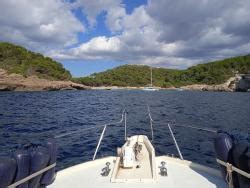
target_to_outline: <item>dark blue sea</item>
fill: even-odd
[[[0,155],[6,155],[17,148],[30,143],[39,144],[48,138],[76,131],[80,133],[70,135],[57,139],[59,147],[58,154],[58,163],[57,168],[62,169],[92,159],[97,142],[102,129],[94,129],[86,131],[81,131],[82,129],[111,122],[120,120],[123,109],[126,108],[128,113],[127,118],[127,129],[128,135],[141,134],[145,134],[150,138],[150,128],[147,105],[150,106],[151,114],[154,121],[154,144],[157,155],[171,154],[178,155],[167,126],[168,122],[171,124],[184,159],[186,159],[213,167],[216,167],[215,157],[213,146],[214,133],[175,126],[178,125],[185,125],[226,131],[233,135],[237,140],[249,142],[250,122],[250,93],[208,92],[180,91],[162,91],[150,92],[138,90],[88,90],[86,91],[66,91],[44,92],[0,92]],[[121,125],[115,125],[107,128],[102,144],[96,158],[111,155],[115,155],[116,149],[124,143],[124,127]]]

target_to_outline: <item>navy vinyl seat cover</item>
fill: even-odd
[[[218,133],[214,141],[214,145],[217,158],[225,162],[227,162],[240,169],[248,173],[249,173],[250,169],[250,153],[248,143],[241,143],[243,142],[237,143],[233,138],[233,137],[226,133]],[[233,170],[232,176],[233,174],[233,182],[234,188],[249,188],[250,182],[249,178],[245,177],[234,171]],[[226,176],[227,172],[226,167],[220,165],[223,178],[226,180]]]
[[[56,139],[49,139],[43,146],[39,146],[32,144],[27,145],[20,148],[11,153],[11,157],[10,155],[0,158],[0,188],[5,188],[10,185],[46,167],[55,163],[56,162],[57,148]],[[24,183],[20,184],[17,188],[37,188],[37,187],[50,185],[54,181],[56,174],[55,167],[54,167],[48,171],[43,173]]]
[[[56,141],[55,139],[52,139],[48,140],[46,144],[45,145],[45,146],[48,150],[50,157],[49,164],[47,165],[51,165],[55,163],[56,162],[57,150],[57,146]],[[44,174],[40,182],[42,186],[47,186],[51,184],[52,184],[55,179],[56,175],[55,167],[52,168],[52,169],[44,173]]]
[[[233,164],[233,165],[238,168],[248,173],[250,173],[250,153],[248,143],[239,143],[234,145],[232,152]],[[250,186],[250,179],[237,173],[237,174],[234,175],[238,177],[237,178],[238,182],[235,182],[238,184],[234,184],[234,188],[249,188]]]
[[[0,158],[0,188],[5,188],[12,183],[15,177],[16,170],[17,164],[16,166],[16,161],[14,159],[7,157],[2,157],[4,158]]]
[[[233,140],[231,136],[229,134],[225,133],[218,133],[214,141],[214,145],[216,156],[219,159],[226,162],[231,162],[232,165],[231,156],[231,150],[233,147]],[[227,172],[225,167],[221,165],[220,165],[223,178],[226,179],[226,176]]]
[[[18,150],[13,153],[13,156],[17,163],[17,170],[16,174],[15,181],[16,182],[30,175],[29,173],[30,165],[30,155],[28,150],[26,149],[21,149],[23,150]],[[22,184],[18,186],[16,187],[18,188],[28,188],[28,182],[26,182]]]
[[[46,167],[47,167],[50,157],[49,153],[47,148],[41,146],[37,146],[39,147],[33,148],[30,152],[31,159],[30,162],[30,174],[32,174]],[[36,188],[40,186],[40,182],[42,175],[43,174],[39,175],[29,181],[29,188]]]

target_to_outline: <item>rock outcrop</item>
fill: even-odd
[[[5,71],[7,70],[0,69],[0,91],[43,91],[64,90],[81,90],[90,89],[90,87],[80,84],[75,83],[70,81],[54,81],[43,79],[41,79],[36,76],[31,76],[26,78],[21,75],[17,74],[9,74]]]
[[[235,77],[232,77],[225,82],[226,83],[215,85],[198,84],[189,85],[180,87],[183,89],[187,90],[191,90],[208,91],[225,91],[230,92],[235,91]]]

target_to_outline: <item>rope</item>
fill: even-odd
[[[227,172],[226,177],[226,181],[228,184],[229,188],[233,188],[234,187],[233,184],[233,179],[232,174],[233,170],[232,169],[232,165],[229,163],[228,162],[226,166]]]
[[[228,169],[228,165],[232,165],[231,166],[230,170],[234,171],[242,175],[243,176],[247,177],[245,178],[250,178],[250,174],[234,166],[229,163],[227,163],[219,159],[216,159],[216,161],[220,164],[224,166]]]
[[[8,186],[7,188],[14,188],[21,184],[22,184],[30,180],[31,179],[32,179],[37,176],[42,174],[47,171],[55,167],[56,165],[56,163],[53,164],[45,168],[43,168],[43,169],[36,172],[20,180]]]
[[[84,132],[88,130],[100,128],[106,126],[108,126],[122,123],[124,118],[125,108],[122,113],[122,116],[120,121],[108,123],[109,124],[99,125],[91,127],[78,130],[67,133],[61,134],[57,136],[54,137],[56,138],[60,138],[74,134],[78,134]]]
[[[154,120],[152,118],[150,110],[149,105],[147,105],[148,113],[150,121],[151,135],[151,139],[153,142],[154,138],[153,125]]]
[[[176,124],[173,126],[182,127],[194,129],[200,130],[208,132],[216,133],[219,131],[211,129],[207,128],[203,128],[194,126],[186,125],[176,125]]]
[[[178,152],[181,159],[182,161],[183,159],[183,157],[180,150],[174,135],[171,128],[170,124],[168,124],[168,127],[170,131],[171,135],[173,139]]]

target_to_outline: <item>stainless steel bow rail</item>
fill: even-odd
[[[113,123],[111,124],[118,124],[124,122],[124,139],[126,142],[127,138],[127,111],[125,108],[122,113],[122,117],[120,121]],[[101,134],[94,154],[92,160],[95,160],[96,156],[98,151],[103,138],[107,127],[108,125],[112,125],[110,124],[104,124],[106,125],[102,125],[103,129]],[[152,142],[154,138],[153,124],[154,120],[152,118],[149,105],[147,105],[148,114],[150,121],[151,136]],[[178,145],[177,146],[178,148],[177,149],[180,154],[180,151]],[[182,155],[180,155],[181,159],[183,159]],[[72,134],[73,133],[70,133],[66,135]],[[176,141],[175,142],[177,145]],[[100,127],[99,125],[98,127]]]
[[[124,138],[126,142],[127,139],[127,112],[125,109],[124,114]]]
[[[148,114],[150,122],[151,134],[151,139],[153,142],[154,138],[153,125],[154,120],[152,118],[150,110],[149,105],[147,105]]]
[[[172,137],[177,150],[181,160],[183,160],[183,157],[178,145],[178,144],[172,131],[170,124],[168,124],[168,127]]]
[[[193,129],[204,131],[214,133],[218,133],[218,131],[213,129],[207,128],[203,128],[195,126],[187,125],[178,125],[180,124],[176,125],[178,124],[172,124],[177,127],[181,127]]]
[[[103,129],[98,141],[94,154],[92,160],[95,160],[96,156],[98,151],[103,138],[106,130],[107,126],[109,126],[117,124],[122,124],[120,123],[124,122],[125,141],[126,140],[127,134],[126,127],[127,129],[126,122],[127,113],[126,109],[124,109],[121,116],[122,116],[120,120],[115,122],[108,123],[103,125],[94,126],[89,128],[82,129],[75,131],[63,134],[56,136],[54,137],[56,138],[60,138],[71,135],[76,134],[77,134],[81,133],[87,130],[95,129],[103,127]]]
[[[125,108],[122,113],[122,117],[120,121],[110,124],[105,124],[102,132],[99,139],[97,146],[95,150],[94,156],[93,156],[92,160],[95,160],[97,152],[98,152],[99,148],[105,132],[106,131],[106,127],[109,125],[118,124],[122,123],[124,120],[124,127],[125,131],[124,129],[125,135],[125,141],[127,137],[127,132],[126,128],[127,130],[126,122],[127,112]]]
[[[107,126],[115,124],[118,124],[124,122],[124,136],[125,142],[127,139],[127,112],[125,108],[122,113],[122,117],[120,121],[108,124],[105,124],[101,126],[96,126],[92,128],[87,129],[87,130],[96,128],[103,127],[103,129],[98,141],[94,154],[92,160],[95,160],[96,156],[102,141],[106,130]],[[183,157],[177,142],[173,133],[170,125],[168,123],[168,127],[175,145],[179,155],[180,159],[183,160]],[[148,104],[147,106],[148,114],[150,122],[151,136],[152,142],[154,138],[153,124],[154,120],[152,118],[150,108]],[[61,135],[63,136],[58,136],[60,137],[69,135],[77,133],[79,133],[79,131],[71,133],[65,134]],[[85,128],[84,130],[86,130]]]
[[[108,126],[122,123],[125,120],[126,123],[126,114],[127,112],[125,108],[122,113],[122,116],[120,121],[113,122],[102,125],[94,126],[92,127],[79,130],[70,132],[69,133],[61,134],[57,136],[54,137],[56,138],[60,138],[71,135],[76,134],[78,134],[83,132],[87,130],[95,129],[99,128],[104,127],[98,142],[93,158],[93,161],[95,158],[102,140],[106,129],[107,127]],[[36,177],[48,171],[56,166],[56,163],[52,164],[24,178],[8,186],[7,188],[14,188]],[[125,127],[125,137],[126,135],[126,125]]]
[[[127,139],[127,112],[125,108],[122,113],[122,117],[120,121],[113,123],[112,124],[116,124],[124,122],[124,136],[125,142]],[[102,125],[103,129],[101,135],[100,135],[98,143],[93,156],[92,160],[95,160],[96,156],[100,146],[106,130],[107,126],[111,124],[104,124],[106,125]],[[173,133],[170,125],[168,123],[168,127],[170,132],[175,145],[179,155],[180,159],[183,160],[183,157],[177,142]],[[153,124],[154,120],[152,118],[150,108],[148,104],[147,106],[148,114],[150,122],[151,136],[152,142],[154,138]],[[70,133],[66,135],[68,135],[73,133]],[[98,127],[100,127],[99,125]]]
[[[226,177],[226,181],[228,185],[229,188],[234,188],[233,181],[233,172],[235,172],[249,179],[250,179],[250,174],[234,166],[230,163],[223,161],[217,158],[216,160],[218,163],[226,168],[226,173],[227,171]],[[212,129],[204,127],[206,128],[203,128],[194,126],[186,125],[175,125],[175,126],[199,130],[203,131],[217,134],[218,132],[219,131]],[[168,125],[170,129],[171,129],[170,125]],[[178,145],[175,146],[178,147]]]
[[[127,112],[125,108],[123,111],[121,120],[118,122],[116,122],[116,124],[118,123],[122,123],[124,120],[124,139],[126,142],[127,138]],[[93,156],[92,160],[95,160],[97,152],[98,152],[100,145],[105,133],[106,129],[106,128],[108,124],[102,126],[104,127],[99,139],[97,146],[95,150],[94,156]],[[147,105],[148,114],[150,122],[151,135],[151,139],[153,142],[154,137],[153,124],[154,120],[152,118],[149,105]],[[177,146],[178,148],[177,149],[180,154],[180,151],[178,145]],[[182,155],[179,155],[181,156],[181,160],[182,158],[183,160]],[[176,141],[175,142],[177,145]]]
[[[102,125],[93,126],[88,128],[84,128],[79,130],[68,132],[70,133],[64,133],[54,137],[55,138],[60,138],[71,135],[75,134],[79,134],[88,130],[96,129],[99,128],[112,125],[119,124],[123,122],[124,118],[124,114],[127,113],[126,109],[124,109],[121,116],[122,116],[121,119],[121,120],[114,122],[107,123]]]
[[[102,132],[97,145],[94,155],[92,159],[92,160],[96,160],[95,159],[97,153],[102,140],[105,132],[106,130],[107,125],[105,125]]]
[[[170,125],[169,123],[168,126],[170,132],[176,148],[178,152],[180,159],[183,160],[183,157],[177,142],[174,135]],[[154,120],[152,118],[150,109],[149,105],[147,105],[149,120],[150,120],[151,136],[152,142],[154,138],[153,124]]]

